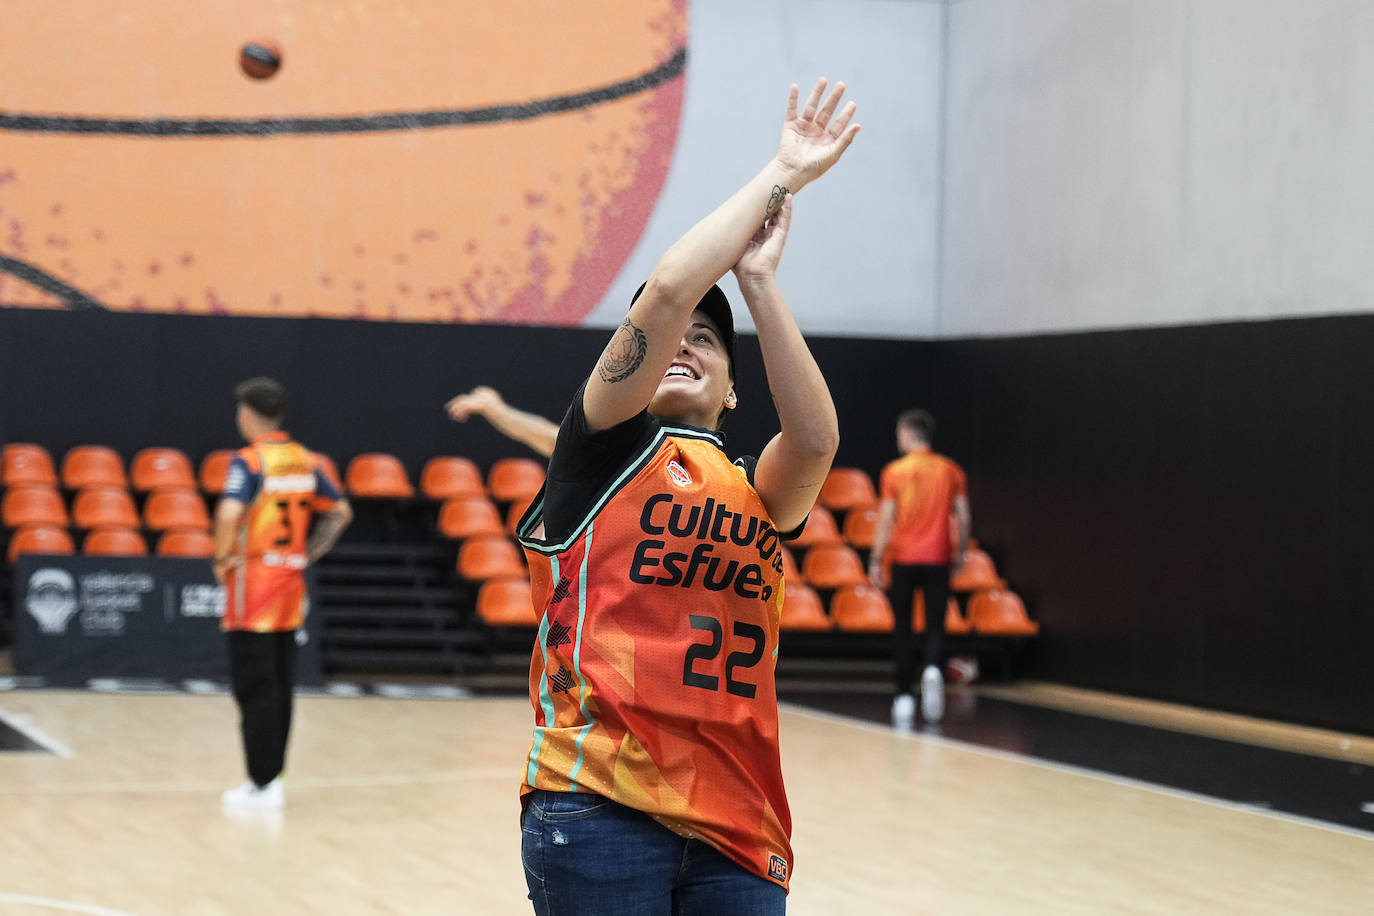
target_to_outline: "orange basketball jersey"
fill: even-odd
[[[751,871],[786,887],[792,870],[791,823],[781,773],[774,674],[783,586],[780,538],[742,466],[730,463],[715,435],[702,430],[665,428],[599,493],[585,517],[561,543],[542,539],[542,491],[522,520],[518,531],[529,558],[534,598],[540,621],[528,685],[536,722],[521,794],[534,790],[593,792],[644,812],[678,834],[701,839]]]
[[[230,570],[226,580],[226,609],[222,624],[224,629],[263,632],[297,629],[303,624],[307,596],[303,571],[306,565],[306,542],[313,515],[334,505],[340,495],[320,469],[315,455],[281,431],[260,436],[234,456],[224,497],[244,501],[247,507],[238,533],[237,552],[244,557],[244,566]]]
[[[887,465],[880,476],[880,495],[883,500],[895,500],[896,510],[889,554],[893,562],[906,565],[947,564],[951,560],[950,517],[955,498],[966,494],[966,480],[963,470],[952,460],[928,450],[920,450],[909,453]]]

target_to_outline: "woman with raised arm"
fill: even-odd
[[[522,787],[522,855],[536,915],[591,914],[782,914],[792,867],[790,816],[781,776],[774,670],[783,593],[781,541],[802,528],[838,445],[838,424],[827,387],[774,278],[791,219],[791,196],[837,162],[858,131],[852,102],[837,112],[844,84],[828,95],[820,79],[799,113],[797,86],[792,87],[777,153],[761,172],[690,230],[663,255],[562,421],[545,486],[519,525],[541,618],[529,676],[536,723]],[[781,429],[757,458],[729,460],[717,429],[735,403],[733,321],[729,303],[715,282],[732,268],[755,322]]]

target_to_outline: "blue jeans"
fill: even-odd
[[[536,916],[767,916],[779,916],[785,912],[786,893],[781,886],[757,876],[703,842],[679,836],[646,815],[596,794],[535,791],[526,798],[522,821],[522,856],[529,892]]]

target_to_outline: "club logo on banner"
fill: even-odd
[[[25,599],[26,610],[38,623],[42,632],[48,634],[65,634],[69,620],[79,611],[74,579],[66,570],[45,568],[35,571],[30,577]]]
[[[102,571],[74,576],[64,569],[44,568],[35,571],[29,579],[25,600],[26,609],[38,622],[43,634],[64,635],[72,618],[78,614],[82,634],[88,636],[121,636],[125,629],[125,614],[143,611],[144,596],[154,591],[153,576],[142,572],[126,573]]]

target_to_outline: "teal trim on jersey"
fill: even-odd
[[[527,784],[535,787],[538,770],[537,760],[543,743],[544,730],[554,721],[555,716],[552,699],[548,687],[548,655],[547,644],[548,616],[546,612],[541,619],[537,634],[537,644],[540,648],[543,657],[544,669],[540,679],[539,698],[546,725],[535,727],[535,734],[529,756],[529,763],[527,767]],[[552,581],[557,581],[559,576],[557,557],[553,557],[551,571]]]
[[[558,544],[521,537],[520,541],[522,545],[542,554],[556,554],[564,551],[581,537],[585,529],[626,482],[641,471],[646,462],[658,451],[667,438],[676,437],[697,439],[711,442],[723,450],[723,440],[718,434],[699,429],[661,426],[654,438],[631,464],[605,488],[584,517],[574,528],[566,540]],[[526,517],[531,524],[537,516],[532,513]],[[529,530],[528,523],[523,530]]]
[[[582,563],[579,572],[578,595],[578,619],[573,658],[573,671],[581,687],[581,714],[586,724],[580,731],[575,743],[577,751],[576,761],[569,773],[569,779],[575,782],[584,760],[584,742],[594,723],[586,704],[587,686],[580,669],[580,651],[583,643],[582,636],[586,616],[587,572],[593,539],[594,522],[587,527],[584,543]]]
[[[517,523],[516,538],[524,544],[529,532],[536,526],[535,522],[542,513],[544,502],[544,489],[542,486],[536,497],[536,501],[530,505]]]

